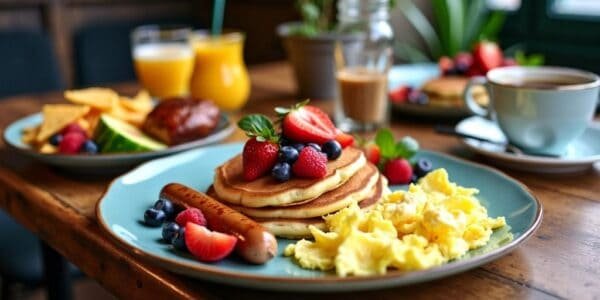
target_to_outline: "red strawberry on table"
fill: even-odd
[[[318,151],[312,147],[304,147],[300,153],[296,161],[292,167],[292,171],[294,175],[299,177],[304,178],[316,179],[325,177],[327,170],[327,156],[323,153]]]
[[[487,41],[483,41],[475,45],[474,52],[474,60],[484,74],[490,70],[497,67],[501,66],[504,58],[502,51],[496,43]]]
[[[283,108],[279,107],[275,109],[282,119],[282,125],[283,135],[287,138],[296,142],[303,143],[312,143],[322,144],[336,137],[336,128],[327,114],[317,107],[307,105],[308,101],[304,101],[295,105],[290,108]]]
[[[237,242],[237,238],[231,235],[210,230],[203,226],[189,222],[185,227],[185,243],[188,250],[193,255],[199,260],[205,262],[212,262],[220,260],[224,258],[232,252]]]
[[[245,180],[250,181],[254,180],[270,172],[277,161],[279,146],[279,137],[276,132],[271,121],[266,116],[257,114],[253,115],[247,115],[238,122],[238,127],[245,131],[250,138],[245,144],[242,155],[243,159],[243,176]]]

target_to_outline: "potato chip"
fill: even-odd
[[[83,120],[84,119],[89,123],[89,127],[87,132],[89,136],[93,136],[100,118],[102,111],[101,111],[97,109],[91,109],[87,114],[83,116]]]
[[[39,151],[40,153],[51,154],[58,152],[58,151],[57,147],[47,142],[46,141],[39,149]]]
[[[47,140],[48,138],[57,133],[69,124],[76,121],[89,112],[90,106],[69,104],[48,104],[44,106],[42,111],[43,115],[43,121],[36,138],[36,142],[41,143]]]
[[[32,127],[28,127],[23,129],[21,139],[24,144],[34,144],[40,128],[40,126],[36,126]]]
[[[108,88],[103,88],[93,87],[91,88],[82,89],[78,90],[68,90],[64,92],[64,97],[68,100],[74,103],[79,104],[85,104],[103,111],[110,111],[114,106],[118,104],[119,98],[118,93],[113,90]]]
[[[139,127],[141,127],[145,120],[147,113],[134,111],[130,110],[125,107],[120,105],[116,105],[112,110],[107,113],[116,118],[120,119],[133,125]]]
[[[142,89],[136,96],[132,98],[121,96],[120,99],[120,104],[130,110],[140,112],[149,113],[153,109],[153,105],[152,100],[148,92]]]

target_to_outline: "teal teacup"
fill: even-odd
[[[574,69],[558,67],[528,67],[515,66],[492,69],[485,77],[475,77],[470,80],[464,92],[464,99],[467,108],[475,114],[490,118],[496,122],[512,144],[531,154],[559,156],[565,153],[568,145],[582,133],[592,120],[597,104],[599,93],[600,79],[596,74]],[[490,102],[487,108],[479,105],[471,96],[471,88],[476,85],[483,85],[488,91]]]

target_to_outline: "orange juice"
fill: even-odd
[[[195,54],[195,66],[190,87],[191,94],[194,98],[207,99],[214,101],[216,105],[225,110],[235,110],[239,109],[246,103],[250,90],[250,83],[246,67],[243,60],[243,46],[244,36],[239,33],[230,33],[215,37],[198,35],[193,39],[193,43]]]
[[[189,93],[189,84],[194,65],[193,60],[193,51],[187,44],[175,43],[156,43],[154,44],[145,44],[139,45],[134,48],[133,54],[135,69],[142,86],[148,90],[152,96],[161,98],[165,97],[185,95]]]

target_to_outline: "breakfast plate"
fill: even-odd
[[[36,151],[29,145],[22,141],[22,133],[24,129],[34,126],[42,122],[42,113],[36,113],[15,121],[6,128],[3,135],[4,140],[6,144],[18,152],[39,161],[71,172],[95,174],[104,173],[112,173],[119,172],[148,160],[180,152],[186,150],[219,142],[231,135],[235,128],[226,115],[222,114],[217,126],[211,134],[206,137],[158,151],[131,153],[115,154],[87,155],[79,155],[47,154]]]
[[[461,259],[429,270],[410,272],[389,271],[386,275],[363,277],[339,277],[334,273],[302,269],[289,258],[282,255],[283,249],[294,241],[278,238],[278,254],[270,261],[263,265],[251,265],[234,256],[215,263],[203,263],[196,260],[189,254],[176,251],[171,246],[160,242],[161,229],[143,226],[143,212],[155,202],[162,187],[170,182],[178,182],[204,192],[213,183],[214,169],[242,151],[243,144],[236,143],[206,147],[185,152],[148,162],[114,180],[98,203],[96,211],[98,222],[108,235],[127,250],[143,259],[176,273],[210,281],[233,285],[272,290],[301,291],[342,291],[374,289],[411,284],[435,279],[464,271],[482,265],[508,253],[532,235],[541,222],[542,206],[525,186],[503,174],[490,168],[434,152],[422,151],[416,155],[428,159],[436,166],[444,167],[457,184],[480,188],[480,201],[487,209],[490,216],[504,216],[512,234],[513,239],[499,242],[500,229],[494,233],[489,244],[498,243],[487,249],[480,248],[469,252]]]
[[[506,152],[502,144],[506,143],[507,139],[495,122],[478,116],[474,116],[463,120],[456,125],[456,131],[462,133],[483,137],[497,142],[501,145],[478,141],[473,139],[466,138],[461,140],[470,150],[487,157],[495,164],[509,168],[518,170],[539,173],[556,174],[582,172],[592,168],[596,162],[600,161],[600,123],[595,122],[590,124],[586,129],[583,134],[569,145],[565,154],[559,157],[555,157],[539,156]]]
[[[433,63],[422,63],[418,64],[397,65],[392,67],[388,74],[389,87],[390,91],[401,85],[408,85],[412,87],[420,88],[423,84],[429,80],[440,76],[440,71],[438,65]],[[439,118],[447,118],[456,119],[471,115],[468,110],[461,108],[452,108],[436,106],[415,104],[408,103],[396,104],[391,103],[393,110],[399,113],[404,114],[422,117]]]

